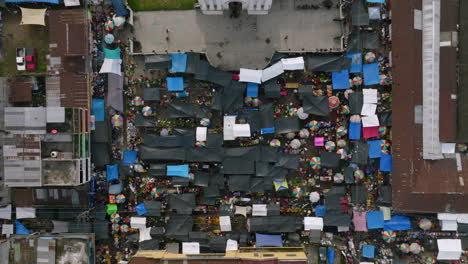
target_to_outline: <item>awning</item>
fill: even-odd
[[[322,231],[324,226],[323,219],[322,217],[304,217],[304,230],[307,231],[314,230],[318,230]]]
[[[33,9],[20,7],[22,15],[22,19],[20,23],[20,25],[40,25],[45,26],[45,14],[47,10],[48,9]]]
[[[437,257],[438,260],[459,260],[463,251],[462,250],[461,240],[459,239],[438,239],[437,242],[439,251]]]
[[[277,76],[281,75],[284,72],[283,65],[281,62],[279,62],[269,67],[264,69],[262,72],[262,76],[261,81],[264,82],[274,78]]]
[[[295,58],[280,59],[284,70],[304,70],[304,61],[303,57],[297,57]]]
[[[250,82],[260,84],[262,79],[262,72],[264,71],[258,70],[254,70],[241,68],[240,70],[239,79],[240,82]]]
[[[122,59],[109,59],[105,58],[99,73],[111,73],[119,75],[119,76],[122,75],[121,68]]]

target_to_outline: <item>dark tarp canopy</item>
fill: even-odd
[[[225,252],[226,248],[227,239],[225,237],[219,236],[215,236],[211,237],[208,244],[210,251],[217,253]]]
[[[148,70],[152,70],[169,69],[171,66],[171,59],[170,55],[162,54],[160,55],[155,55],[145,56],[145,69]]]
[[[170,238],[176,238],[182,236],[187,236],[188,239],[188,236],[189,232],[191,232],[193,227],[194,222],[192,216],[188,216],[176,215],[170,218],[167,223],[165,235]]]
[[[269,204],[271,205],[267,205],[267,215],[270,216],[279,216],[280,214],[280,205],[278,204]]]
[[[196,74],[198,69],[200,69],[200,61],[201,63],[200,54],[198,53],[185,53],[187,54],[186,73]]]
[[[195,129],[193,128],[173,128],[173,131],[174,135],[195,135],[196,133]]]
[[[337,168],[339,167],[340,159],[341,157],[339,153],[325,151],[321,153],[321,166],[325,168]]]
[[[299,167],[299,156],[294,154],[280,153],[278,153],[278,160],[275,164],[276,167],[280,167],[288,169],[292,169],[297,170]]]
[[[212,172],[210,180],[210,186],[215,186],[219,189],[224,189],[225,183],[225,179],[224,174],[219,173],[219,171],[214,171],[216,172]]]
[[[146,146],[153,147],[165,147],[169,148],[174,147],[188,147],[193,146],[195,141],[195,137],[193,136],[162,136],[150,135],[148,134],[144,136],[144,143]]]
[[[230,191],[242,191],[246,192],[250,191],[250,177],[247,175],[230,175],[229,177],[228,186]]]
[[[153,237],[157,237],[155,238],[161,237],[163,236],[165,232],[165,228],[164,227],[152,226],[151,228],[150,235]]]
[[[229,85],[218,90],[214,99],[213,105],[213,109],[217,110],[221,110],[224,112],[231,112],[236,111],[243,107],[244,102],[244,98],[246,87],[246,83],[236,82],[231,82]]]
[[[178,214],[191,214],[193,210],[196,206],[195,197],[195,193],[186,193],[182,194],[170,194],[169,197],[169,208],[172,210],[176,210]]]
[[[328,97],[326,96],[315,96],[310,94],[306,94],[304,95],[303,96],[303,108],[305,113],[307,113],[319,116],[328,116],[329,114],[329,108]]]
[[[125,5],[125,4],[123,0],[112,0],[112,4],[115,12],[116,12],[117,16],[128,16],[129,14],[129,12]]]
[[[209,111],[205,108],[191,103],[177,102],[172,102],[172,103],[168,105],[168,110],[170,119],[171,118],[185,118],[189,117],[198,118],[204,118],[209,116]]]
[[[359,92],[356,92],[348,94],[348,98],[349,106],[351,114],[356,114],[360,115],[362,110],[363,104],[363,94]]]
[[[344,197],[345,193],[345,188],[341,186],[337,187],[335,186],[330,189],[330,191],[324,194],[325,198],[325,204],[327,207],[327,213],[334,212],[342,212],[341,202],[341,198]]]
[[[221,196],[219,191],[218,186],[214,185],[209,185],[211,186],[205,187],[203,189],[203,194],[205,198],[212,198]]]
[[[125,178],[129,176],[133,176],[134,174],[134,169],[128,165],[122,165],[122,163],[119,167],[119,173],[121,178]]]
[[[252,217],[248,219],[248,224],[250,228],[250,232],[256,232],[277,233],[282,233],[295,232],[301,229],[303,225],[302,221],[299,217],[291,216],[267,216],[265,217]]]
[[[276,162],[278,159],[278,153],[277,148],[272,147],[268,146],[261,146],[257,148],[259,149],[256,161],[272,162]]]
[[[143,99],[146,101],[159,101],[160,99],[160,89],[158,88],[144,88],[143,93]]]
[[[144,215],[146,216],[160,216],[161,214],[161,202],[157,201],[153,201],[149,200],[150,201],[144,201],[144,205],[148,213]]]
[[[206,79],[206,81],[219,85],[224,87],[229,86],[232,80],[232,74],[221,70],[210,65],[208,69],[208,73]]]
[[[379,49],[381,45],[378,32],[374,32],[358,30],[354,30],[348,37],[348,48],[347,48],[349,53],[359,53],[363,52],[363,49],[370,50],[374,50]]]
[[[194,184],[195,186],[208,187],[210,181],[210,177],[209,173],[205,172],[195,172],[194,175]]]
[[[150,166],[148,172],[151,176],[166,176],[167,172],[166,171],[166,164],[150,164]]]
[[[154,120],[149,117],[146,117],[140,114],[136,114],[135,117],[135,121],[134,123],[136,127],[147,127],[152,128],[150,127],[155,127],[156,125],[154,121]]]
[[[96,241],[97,240],[104,240],[109,238],[110,230],[109,222],[106,220],[95,220],[93,224],[93,227]]]
[[[284,180],[288,173],[288,171],[286,168],[280,167],[276,167],[273,165],[268,164],[268,167],[262,168],[260,167],[265,165],[258,165],[260,166],[256,172],[256,176],[261,177],[269,177],[275,180]],[[257,172],[258,170],[258,174]]]
[[[298,90],[298,95],[299,99],[303,100],[303,97],[306,96],[313,96],[313,86],[311,85],[301,85]]]
[[[104,166],[110,163],[110,147],[108,144],[104,143],[93,143],[93,145],[91,149],[91,159],[95,166],[99,168]]]
[[[75,221],[69,222],[69,233],[93,233],[93,226],[92,224],[87,222],[82,222],[77,220]],[[76,215],[75,216],[76,218]],[[105,227],[104,228],[105,230]]]
[[[345,183],[350,184],[354,183],[355,181],[354,177],[354,173],[355,169],[354,168],[349,166],[349,167],[344,168],[344,171]]]
[[[208,232],[189,232],[189,240],[192,241],[202,243],[207,243],[209,238],[208,237]]]
[[[189,186],[190,180],[189,178],[184,177],[172,176],[170,180],[172,185],[174,186],[178,186],[185,187]]]
[[[264,93],[266,98],[280,98],[281,94],[281,84],[277,83],[277,81],[276,79],[272,79],[262,84],[263,90],[264,88]]]
[[[369,146],[370,145],[365,142],[354,142],[356,143],[352,144],[352,149],[351,153],[352,157],[351,161],[354,163],[361,165],[365,165],[368,163],[369,151]]]
[[[106,213],[106,206],[103,204],[97,204],[95,208],[95,213],[94,215],[95,219],[102,220],[104,220],[107,214]]]
[[[265,191],[264,184],[264,179],[261,177],[252,177],[250,180],[250,191],[253,192],[263,192]]]
[[[254,174],[255,172],[255,167],[254,160],[247,159],[241,158],[225,158],[222,163],[222,165],[221,172],[225,174]]]
[[[111,138],[111,131],[109,127],[109,122],[107,121],[97,121],[99,122],[95,122],[95,129],[93,133],[91,135],[91,139],[92,143],[109,143]]]
[[[259,148],[257,147],[238,147],[234,148],[225,148],[225,156],[228,158],[243,158],[247,160],[256,160],[259,155]]]
[[[330,213],[332,214],[327,214],[323,217],[325,227],[326,226],[337,226],[335,227],[342,226],[349,226],[351,221],[351,219],[350,215],[346,214],[334,213]]]
[[[379,121],[381,126],[392,126],[392,113],[391,111],[387,111],[379,114]]]
[[[274,127],[274,105],[271,103],[267,103],[269,104],[265,104],[261,105],[258,111],[249,111],[249,116],[248,118],[251,130],[254,131],[258,131],[262,128],[269,128]]]
[[[367,9],[363,1],[362,0],[358,0],[353,2],[351,7],[352,23],[353,26],[368,26],[369,24],[369,15],[367,11]]]
[[[340,55],[309,55],[306,59],[307,67],[308,71],[312,71],[333,72],[337,72],[341,71],[345,69],[349,69],[352,61],[350,58],[346,58]]]
[[[275,133],[278,134],[282,134],[294,132],[298,132],[300,129],[300,123],[298,117],[285,117],[283,118],[279,118],[275,120]]]
[[[159,250],[159,247],[160,241],[156,239],[149,239],[151,240],[147,240],[140,242],[139,243],[139,250]]]
[[[378,197],[376,203],[378,205],[387,206],[391,206],[392,204],[392,190],[391,186],[383,186],[379,188],[378,193]]]
[[[366,203],[367,199],[367,191],[365,186],[361,185],[355,185],[351,186],[351,201],[355,204],[362,204]]]
[[[217,149],[222,147],[224,140],[223,135],[221,134],[216,134],[208,133],[207,136],[206,144],[206,148],[213,148]]]
[[[199,148],[193,147],[191,148],[187,148],[186,151],[186,160],[192,162],[221,162],[223,159],[223,148]]]
[[[183,148],[152,148],[144,145],[140,145],[140,149],[139,154],[141,159],[144,160],[174,160],[185,161],[186,159],[186,150]]]

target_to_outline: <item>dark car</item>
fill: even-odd
[[[319,263],[327,263],[327,248],[325,247],[320,247],[319,250]]]

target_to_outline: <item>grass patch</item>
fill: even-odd
[[[141,11],[164,10],[189,10],[194,8],[194,6],[197,2],[197,0],[128,0],[129,6],[135,11]]]

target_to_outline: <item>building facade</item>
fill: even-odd
[[[242,6],[242,9],[247,11],[249,15],[267,15],[272,5],[272,0],[197,0],[203,13],[207,15],[222,15],[224,11],[229,9],[231,4],[237,4]]]

